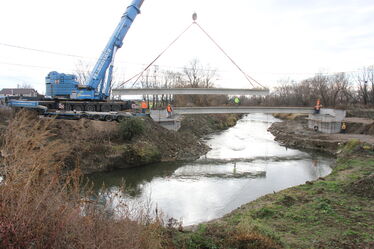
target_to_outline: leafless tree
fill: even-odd
[[[365,67],[361,70],[355,75],[356,81],[358,84],[358,88],[359,97],[361,101],[364,105],[370,104],[374,104],[374,66],[368,66],[370,67]]]
[[[205,67],[199,62],[199,60],[195,58],[185,67],[184,67],[183,71],[185,78],[186,87],[199,88],[210,88],[214,86],[214,84],[213,80],[216,74],[216,70],[210,69],[209,65]]]
[[[91,65],[85,61],[79,60],[76,66],[75,73],[76,77],[77,75],[77,79],[79,83],[79,84],[83,85],[87,82],[90,75],[91,69]]]
[[[17,88],[24,89],[32,89],[33,87],[31,84],[27,83],[23,83],[21,84],[17,84]]]

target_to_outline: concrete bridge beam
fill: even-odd
[[[160,89],[150,88],[127,88],[123,89],[112,89],[112,96],[139,95],[233,95],[242,96],[246,95],[265,96],[269,94],[269,90],[259,89],[243,89],[221,88],[164,88]]]
[[[225,114],[234,113],[242,114],[259,113],[267,113],[271,114],[278,113],[289,113],[306,114],[310,114],[314,113],[314,109],[309,107],[308,108],[298,107],[253,107],[231,106],[225,107],[178,107],[174,108],[174,113],[181,115],[194,114],[217,114],[221,113]]]

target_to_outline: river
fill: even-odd
[[[279,121],[270,115],[260,114],[250,114],[238,121],[237,125],[225,131],[206,137],[206,143],[213,149],[197,161],[182,163],[164,163],[142,167],[95,174],[89,177],[97,189],[105,183],[105,187],[100,190],[100,195],[116,199],[120,199],[132,204],[141,203],[147,203],[154,208],[161,210],[168,217],[172,217],[183,222],[183,225],[191,225],[221,217],[244,204],[266,194],[310,181],[329,174],[334,159],[317,154],[307,153],[281,146],[275,141],[273,135],[267,131],[272,123]],[[125,180],[127,192],[125,196],[117,197],[120,187]]]

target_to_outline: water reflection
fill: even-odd
[[[210,136],[207,142],[212,149],[208,154],[195,162],[187,163],[167,163],[94,175],[90,177],[98,188],[104,181],[106,186],[106,194],[114,193],[125,179],[130,194],[124,197],[129,203],[137,203],[149,199],[170,217],[182,219],[185,225],[195,224],[222,216],[241,205],[268,193],[304,183],[305,181],[312,180],[330,173],[332,160],[321,156],[311,155],[297,150],[287,149],[274,142],[273,137],[267,130],[271,123],[277,121],[272,116],[262,115],[249,115],[238,122],[236,126],[224,132]]]

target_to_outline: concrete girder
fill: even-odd
[[[158,89],[154,88],[126,88],[122,89],[113,89],[111,94],[115,96],[134,95],[233,95],[242,96],[246,95],[265,96],[269,94],[269,89],[244,89],[222,88],[162,88]]]
[[[278,113],[287,113],[306,114],[310,114],[314,113],[314,109],[310,107],[302,108],[304,107],[253,107],[231,106],[227,106],[223,107],[174,107],[174,113],[179,115],[196,114],[217,114],[236,113],[240,114],[259,113],[267,113],[271,114]]]

